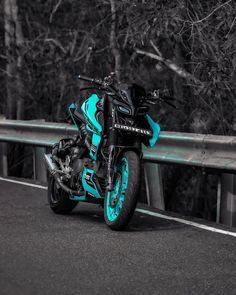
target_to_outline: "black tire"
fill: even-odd
[[[125,158],[128,163],[128,182],[126,191],[124,197],[122,208],[120,209],[118,217],[113,221],[109,220],[108,214],[109,215],[107,207],[108,197],[108,193],[106,193],[104,209],[104,216],[106,224],[113,230],[121,230],[127,226],[133,215],[137,204],[139,188],[140,188],[141,173],[140,160],[138,154],[133,151],[128,151],[123,154],[121,158]]]
[[[54,213],[59,214],[67,214],[71,212],[76,206],[78,202],[69,199],[69,195],[63,189],[58,186],[54,178],[52,177],[51,176],[48,182],[48,200],[50,207]]]

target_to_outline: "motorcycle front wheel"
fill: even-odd
[[[133,151],[126,151],[120,158],[120,159],[116,165],[115,170],[114,188],[112,192],[107,192],[105,197],[104,216],[106,223],[111,229],[116,230],[120,230],[124,228],[129,222],[133,215],[137,203],[138,195],[140,184],[140,159],[137,153]]]

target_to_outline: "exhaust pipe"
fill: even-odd
[[[79,192],[71,189],[63,183],[60,177],[60,174],[56,171],[60,169],[54,161],[53,163],[52,154],[45,154],[44,157],[47,167],[50,173],[51,174],[62,189],[71,195],[78,195]]]
[[[52,154],[45,154],[44,156],[47,166],[48,169],[51,174],[53,174],[53,173],[57,168],[58,170],[58,166],[52,161]]]

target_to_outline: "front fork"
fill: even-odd
[[[112,104],[110,104],[109,111],[109,119],[111,124],[108,124],[112,127],[110,127],[109,138],[108,143],[109,141],[109,149],[108,168],[108,188],[107,186],[108,191],[112,191],[114,188],[114,170],[116,153],[117,146],[116,148],[117,140],[117,132],[114,127],[115,123],[115,110]]]
[[[108,166],[108,191],[112,191],[114,188],[114,173],[115,171],[114,172],[115,155],[115,151],[116,149],[114,145],[112,145],[109,147],[109,151]]]

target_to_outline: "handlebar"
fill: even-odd
[[[122,96],[119,95],[118,90],[111,84],[113,84],[112,77],[110,76],[104,78],[103,80],[99,79],[92,78],[82,75],[77,75],[78,79],[97,85],[98,85],[100,90],[109,90],[113,92],[123,100]],[[152,104],[156,104],[157,101],[161,101],[166,103],[171,106],[177,109],[177,108],[174,104],[169,101],[175,99],[167,95],[166,94],[166,90],[162,91],[159,89],[148,93],[144,99],[145,99],[146,103]],[[87,88],[82,88],[82,90],[87,90],[92,88],[90,87],[85,87]]]
[[[83,75],[78,75],[78,79],[92,83],[94,83],[100,86],[104,85],[103,84],[102,81],[98,79],[94,79]]]
[[[152,92],[148,93],[147,97],[146,98],[146,102],[151,104],[155,104],[158,101],[164,102],[170,106],[176,109],[178,109],[178,108],[173,102],[173,100],[177,100],[175,98],[168,95],[166,95],[166,90],[162,91],[164,90],[157,89],[159,90],[155,90]]]
[[[106,76],[103,80],[99,79],[96,79],[92,78],[82,75],[77,75],[78,79],[88,82],[89,82],[98,86],[101,87],[102,90],[108,90],[117,93],[117,89],[114,87],[113,82],[111,75],[107,77]]]

